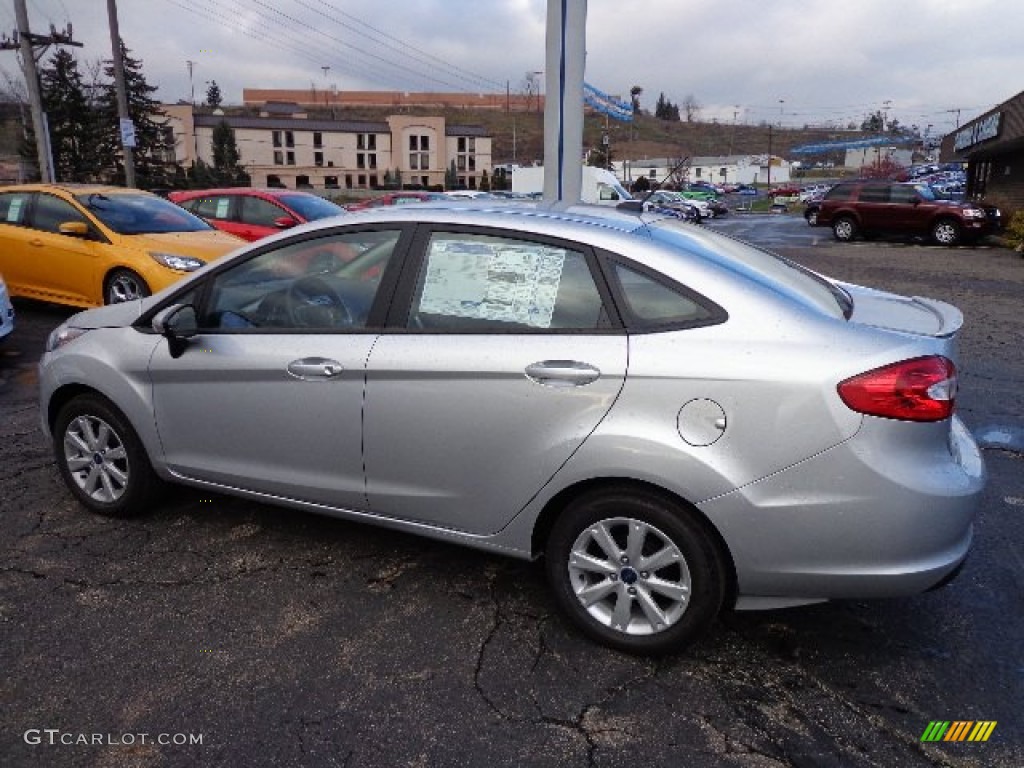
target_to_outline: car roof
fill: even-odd
[[[232,188],[212,188],[197,190],[174,190],[168,196],[172,198],[185,199],[209,195],[225,195],[230,194],[250,196],[264,196],[278,198],[285,196],[295,196],[318,197],[315,194],[300,190],[273,188],[236,187]]]
[[[155,196],[151,192],[139,189],[99,184],[61,183],[50,184],[44,183],[29,183],[31,184],[9,185],[0,187],[0,191],[23,191],[27,192],[44,191],[61,191],[71,195],[94,194],[142,194]]]

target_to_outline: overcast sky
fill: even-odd
[[[590,0],[588,8],[586,82],[627,100],[631,85],[642,86],[641,106],[652,111],[660,92],[678,105],[691,96],[701,105],[701,118],[754,123],[766,120],[791,126],[831,122],[844,125],[881,109],[904,125],[932,126],[931,135],[942,134],[969,120],[1024,89],[1024,4],[1018,0],[855,0]],[[118,0],[121,36],[165,102],[205,97],[207,82],[216,79],[228,104],[241,102],[242,87],[487,92],[522,92],[527,72],[544,71],[546,0]],[[72,23],[80,62],[110,57],[106,0],[27,0],[34,33]],[[0,28],[9,35],[16,25],[12,0],[0,0]],[[3,52],[0,67],[13,76],[19,76],[13,52]],[[194,61],[191,86],[187,61]]]

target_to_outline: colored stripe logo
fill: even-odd
[[[955,742],[969,741],[974,742],[981,742],[988,741],[996,726],[998,721],[931,721],[920,738],[921,742],[936,742],[940,741]]]

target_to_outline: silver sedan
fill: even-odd
[[[115,517],[148,510],[166,481],[371,523],[523,558],[543,557],[555,601],[569,620],[599,642],[632,653],[675,651],[706,629],[724,607],[769,608],[833,599],[907,595],[934,588],[955,576],[971,545],[973,513],[986,477],[979,450],[955,414],[957,308],[832,281],[764,251],[673,218],[583,207],[560,211],[481,201],[377,210],[305,225],[243,249],[149,298],[77,314],[52,333],[41,366],[41,416],[69,490],[87,509]]]

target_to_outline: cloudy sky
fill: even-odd
[[[692,95],[706,119],[791,125],[858,122],[879,109],[906,125],[931,126],[931,135],[947,133],[963,123],[1024,89],[1024,5],[1017,0],[769,0],[589,0],[586,81],[605,92],[627,96],[631,85],[642,86],[641,105],[652,110],[660,92],[678,105]],[[217,80],[228,104],[241,102],[242,87],[490,92],[523,92],[527,73],[544,70],[545,0],[117,0],[121,34],[163,101],[204,97],[208,81]],[[28,0],[29,17],[35,33],[72,23],[80,62],[110,57],[106,0]],[[12,0],[0,0],[0,27],[9,35],[16,25]],[[13,52],[4,52],[0,65],[11,76],[19,76]],[[193,61],[191,85],[187,61]]]

